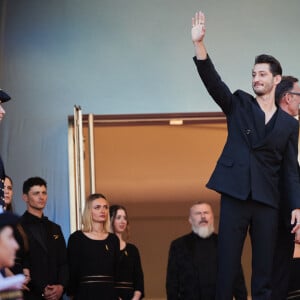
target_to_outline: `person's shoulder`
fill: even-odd
[[[240,98],[242,98],[253,101],[254,100],[256,99],[252,96],[254,95],[249,94],[249,93],[239,89],[237,90],[233,93],[235,97],[236,96]]]
[[[46,222],[47,222],[52,225],[52,226],[61,228],[60,224],[56,223],[55,221],[51,220],[48,218],[46,218]]]
[[[46,217],[43,217],[46,223],[47,225],[48,223],[47,227],[49,227],[52,232],[62,233],[62,230],[60,224],[57,223],[53,221]]]
[[[26,210],[20,218],[20,223],[25,230],[30,226],[35,223],[35,217]]]
[[[20,218],[20,222],[25,222],[30,216],[30,215],[26,210],[21,216]]]
[[[299,122],[296,118],[292,116],[288,113],[283,110],[279,107],[278,110],[278,115],[292,126],[296,126],[297,129],[299,125],[298,121]]]
[[[72,233],[70,235],[68,239],[68,243],[73,242],[71,241],[75,241],[82,238],[83,234],[81,230],[77,230]]]
[[[119,239],[116,234],[112,233],[108,233],[107,241],[108,240],[110,240],[114,242],[118,242],[119,244]]]
[[[126,249],[127,247],[128,251],[137,252],[138,254],[139,251],[136,245],[131,243],[127,243],[126,245]]]
[[[192,239],[194,234],[192,232],[187,234],[186,234],[177,238],[171,242],[171,246],[175,247],[180,245],[186,243],[186,241]]]
[[[70,237],[75,237],[82,236],[82,234],[83,234],[81,230],[77,230],[73,232],[70,234]]]

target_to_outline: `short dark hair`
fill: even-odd
[[[24,180],[23,187],[23,194],[28,194],[29,190],[34,186],[45,186],[47,189],[47,183],[43,178],[39,177],[30,177],[32,178],[28,178],[25,182]]]
[[[256,56],[255,60],[255,64],[260,64],[264,63],[269,64],[271,73],[274,75],[272,76],[281,75],[282,75],[282,68],[280,62],[274,57],[270,55],[265,54],[261,54],[261,55]]]
[[[294,83],[298,82],[298,78],[291,76],[283,76],[281,82],[276,86],[275,95],[275,100],[278,105],[285,94],[293,89],[294,85]]]

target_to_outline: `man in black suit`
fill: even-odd
[[[214,215],[210,204],[205,202],[199,202],[191,206],[190,210],[189,221],[192,228],[192,232],[177,239],[172,242],[170,247],[167,271],[166,288],[168,300],[178,300],[182,299],[195,300],[215,300],[217,269],[217,234],[214,233]],[[240,268],[240,272],[237,277],[233,294],[236,300],[247,300],[247,293],[242,268]]]
[[[47,202],[47,184],[45,180],[39,177],[33,177],[26,180],[23,185],[23,200],[26,202],[27,210],[21,218],[21,224],[27,236],[29,245],[28,262],[31,280],[28,285],[29,291],[24,291],[24,298],[32,300],[51,299],[61,299],[68,280],[68,273],[66,249],[66,243],[62,232],[60,226],[46,218],[43,212]]]
[[[272,275],[272,300],[279,300],[286,299],[288,294],[289,280],[290,273],[292,266],[294,247],[294,236],[291,232],[293,227],[290,223],[290,209],[286,202],[286,190],[281,190],[280,212],[276,249],[275,250],[274,263]],[[297,78],[290,76],[283,76],[281,82],[277,85],[275,93],[275,100],[282,110],[294,117],[298,116],[300,101],[300,86]]]
[[[192,20],[192,40],[194,44],[196,55],[194,59],[198,72],[208,92],[226,115],[228,132],[227,141],[207,186],[221,194],[221,206],[218,245],[218,273],[216,299],[231,299],[234,281],[239,268],[242,250],[246,235],[249,229],[252,246],[252,269],[251,294],[253,300],[266,300],[271,298],[271,283],[273,260],[276,240],[280,197],[279,186],[280,179],[287,188],[286,200],[292,212],[291,224],[295,224],[293,230],[296,234],[295,238],[300,242],[300,186],[298,170],[298,138],[299,130],[298,121],[276,106],[275,99],[275,88],[281,80],[282,69],[279,62],[273,57],[269,55],[261,55],[256,57],[252,73],[252,87],[256,97],[240,90],[233,93],[221,79],[208,55],[204,43],[205,29],[205,15],[199,11]]]
[[[5,171],[2,159],[0,156],[0,211],[1,213],[4,209],[5,204],[4,197],[4,185],[5,175]],[[9,101],[11,99],[9,95],[2,90],[0,88],[0,121],[2,120],[5,114],[5,111],[2,106],[2,103]]]

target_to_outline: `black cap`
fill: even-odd
[[[0,89],[0,103],[6,102],[10,100],[11,98],[7,93]]]
[[[2,212],[4,213],[0,213],[0,231],[3,227],[8,226],[13,226],[17,224],[20,220],[20,217],[18,215],[8,212]]]

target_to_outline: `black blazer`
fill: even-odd
[[[168,262],[166,283],[167,299],[170,300],[177,300],[181,299],[188,300],[215,300],[215,288],[217,272],[217,234],[213,234],[209,238],[203,239],[192,232],[177,239],[172,242],[170,248]],[[237,300],[247,300],[247,292],[243,272],[241,267],[235,283],[234,291],[234,295]],[[200,261],[197,261],[195,254],[198,249],[195,244],[202,241],[204,253]],[[199,272],[203,272],[206,282],[200,282],[202,276],[199,276]]]
[[[5,206],[4,197],[4,185],[5,175],[5,171],[3,163],[1,156],[0,157],[0,204],[3,208]]]
[[[254,97],[240,90],[232,93],[217,73],[209,57],[205,60],[198,60],[194,56],[194,61],[200,76],[208,92],[223,111],[227,118],[228,135],[226,143],[212,175],[206,187],[244,201],[250,196],[254,200],[278,208],[280,199],[279,186],[279,179],[281,174],[284,185],[288,187],[286,197],[291,209],[300,207],[299,201],[300,187],[298,169],[298,142],[299,126],[297,120],[289,115],[278,107],[276,118],[273,129],[265,135],[265,115]]]
[[[31,276],[31,280],[29,284],[30,292],[24,292],[24,299],[43,299],[41,295],[45,286],[48,284],[60,284],[66,287],[68,280],[68,270],[66,246],[65,240],[62,232],[60,226],[44,217],[39,218],[31,214],[26,211],[21,218],[21,224],[27,236],[29,244],[29,249],[28,262]],[[45,231],[41,233],[41,227],[40,225],[41,221],[44,225]],[[46,236],[42,237],[43,233]]]

